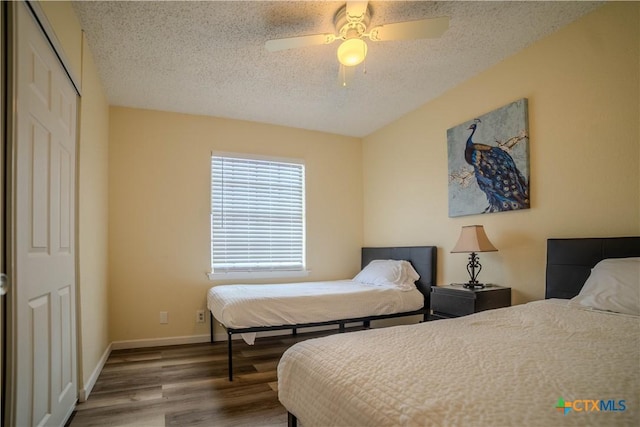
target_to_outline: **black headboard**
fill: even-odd
[[[591,269],[600,261],[607,258],[640,257],[640,237],[618,237],[616,238],[587,238],[565,239],[547,239],[547,261],[545,298],[553,298],[570,299],[578,294],[590,274]]]
[[[429,301],[431,286],[435,286],[436,278],[436,265],[437,248],[434,246],[416,246],[412,247],[366,247],[362,248],[362,258],[361,265],[363,269],[370,261],[378,259],[384,259],[405,260],[409,261],[420,276],[420,278],[416,283],[417,288],[422,292],[425,297],[425,307],[429,307]]]

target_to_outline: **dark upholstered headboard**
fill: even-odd
[[[373,260],[381,259],[408,260],[420,276],[420,278],[416,283],[417,288],[422,292],[425,297],[425,307],[429,307],[429,301],[431,286],[435,286],[436,276],[436,265],[437,248],[434,246],[416,246],[412,247],[366,247],[362,248],[362,254],[361,267],[363,268]]]
[[[587,238],[565,239],[547,239],[547,261],[545,298],[553,298],[570,299],[578,294],[590,274],[591,269],[600,261],[607,258],[640,257],[640,237],[618,237],[616,238]]]

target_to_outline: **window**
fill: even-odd
[[[211,233],[211,262],[213,274],[241,272],[268,272],[305,271],[305,198],[304,187],[305,173],[303,164],[292,161],[277,161],[225,156],[212,154]]]

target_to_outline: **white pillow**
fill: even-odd
[[[590,275],[579,294],[571,300],[583,306],[609,311],[640,316],[640,257],[638,258],[629,258],[607,259],[600,261],[592,270]]]
[[[413,267],[408,261],[398,260],[373,260],[359,273],[352,280],[365,284],[380,286],[387,286],[391,285],[399,288],[403,290],[410,290],[415,289],[415,282],[420,277]]]

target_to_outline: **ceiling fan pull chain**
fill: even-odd
[[[363,57],[364,55],[363,64],[363,74],[365,74],[367,73],[366,64],[366,45],[363,45]]]
[[[363,74],[367,75],[365,74],[367,74],[366,63],[366,58],[363,64]]]

